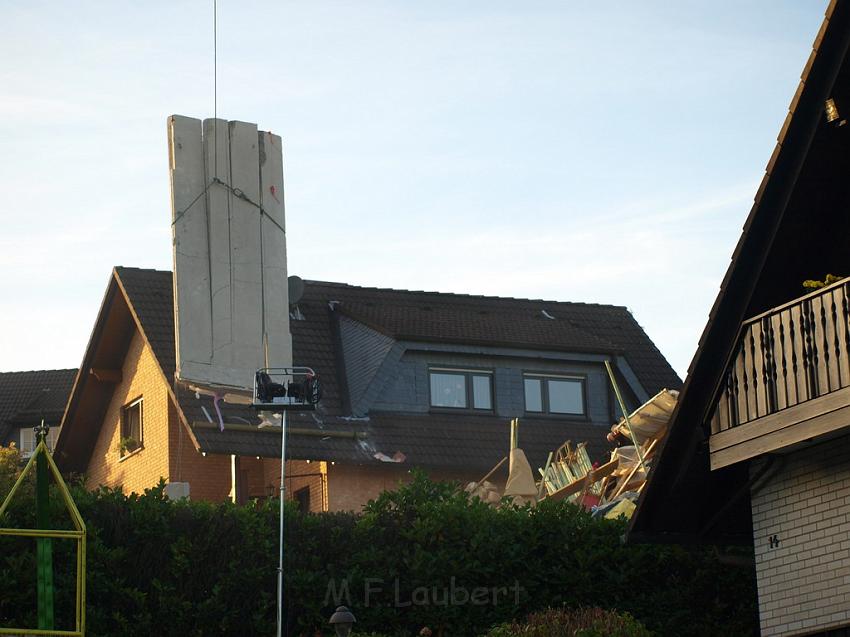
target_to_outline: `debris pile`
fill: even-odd
[[[518,446],[518,419],[512,419],[510,453],[479,481],[467,484],[466,491],[486,502],[497,505],[503,497],[510,497],[515,504],[536,503],[543,499],[568,500],[593,511],[594,516],[613,518],[621,516],[631,517],[637,499],[645,484],[658,446],[666,434],[669,422],[678,398],[678,391],[663,389],[648,401],[613,425],[607,436],[608,441],[620,445],[611,451],[610,459],[604,464],[592,463],[584,442],[574,445],[569,440],[549,454],[545,466],[538,470],[540,478],[536,483],[525,454]],[[503,494],[490,479],[508,461],[509,475]]]
[[[569,440],[548,458],[546,466],[540,470],[541,495],[558,500],[567,499],[594,511],[595,515],[613,518],[623,515],[630,517],[635,507],[635,503],[646,482],[656,450],[666,434],[669,422],[678,398],[678,391],[663,389],[640,407],[613,425],[607,437],[609,442],[624,443],[613,450],[608,462],[600,466],[591,465],[583,443],[572,449]]]

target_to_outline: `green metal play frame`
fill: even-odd
[[[32,471],[38,457],[45,458],[73,523],[75,531],[42,529],[18,529],[0,528],[0,536],[32,537],[42,541],[52,538],[77,540],[76,580],[75,631],[68,630],[13,628],[0,628],[0,635],[30,635],[84,637],[85,633],[86,533],[86,526],[50,453],[42,436],[34,452],[0,508],[0,520],[28,473]],[[49,590],[50,619],[52,623],[52,590]],[[41,571],[39,577],[39,587],[44,586]],[[49,587],[52,589],[52,561]],[[43,609],[39,607],[40,616]],[[42,600],[40,591],[39,602]]]

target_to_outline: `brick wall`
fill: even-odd
[[[412,477],[409,468],[396,465],[381,466],[344,464],[334,464],[328,467],[328,475],[327,486],[329,511],[359,511],[369,500],[377,497],[382,491],[396,489],[399,485],[410,481]],[[481,472],[473,473],[434,470],[427,472],[430,478],[437,480],[459,480],[463,485],[481,478]],[[498,475],[490,480],[502,488],[504,484],[504,476]]]
[[[217,502],[227,501],[230,497],[231,485],[231,460],[230,455],[220,454],[208,454],[204,456],[195,450],[190,441],[187,450],[184,446],[182,453],[182,460],[179,473],[175,474],[173,481],[188,482],[190,486],[190,499]]]
[[[116,385],[110,402],[107,408],[89,463],[87,474],[87,486],[94,489],[99,485],[122,486],[125,492],[140,492],[158,482],[160,477],[169,478],[169,395],[154,355],[137,331],[132,338],[122,369],[122,382]],[[119,448],[121,415],[123,406],[142,397],[142,448],[122,459]]]
[[[289,460],[286,467],[285,494],[286,499],[293,499],[296,492],[305,488],[309,488],[310,498],[310,511],[319,512],[328,510],[327,469],[328,462],[319,461]],[[264,486],[270,496],[277,497],[280,481],[280,460],[265,457],[262,461],[264,473]]]
[[[803,635],[850,624],[850,436],[791,453],[774,476],[752,496],[753,526],[762,636]],[[766,460],[761,460],[752,467],[754,476]]]
[[[169,424],[169,469],[170,481],[179,482],[188,482],[190,486],[190,499],[220,502],[230,498],[231,482],[231,461],[229,455],[211,454],[203,455],[197,451],[180,419],[173,402],[169,400],[168,404]]]

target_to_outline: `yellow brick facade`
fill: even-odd
[[[161,478],[167,482],[188,482],[192,500],[225,501],[232,497],[232,478],[234,470],[239,484],[237,496],[240,501],[277,496],[280,482],[280,461],[274,458],[238,457],[234,463],[229,455],[199,453],[194,446],[174,404],[154,354],[137,330],[131,340],[123,365],[121,382],[117,384],[105,413],[88,466],[86,484],[91,489],[99,486],[122,487],[126,493],[139,492],[156,485]],[[321,461],[289,460],[287,464],[285,491],[287,499],[294,499],[303,490],[309,490],[310,511],[357,511],[383,491],[410,480],[409,468],[401,465],[369,466],[332,463]],[[142,398],[142,448],[123,457],[120,450],[122,409],[138,398]],[[434,472],[432,478],[471,481],[477,477],[456,473]]]
[[[122,381],[116,385],[105,413],[89,463],[86,484],[91,489],[99,485],[122,486],[125,492],[140,492],[158,482],[161,477],[169,480],[169,395],[156,359],[137,330],[131,340],[122,370]],[[120,448],[122,408],[138,398],[142,398],[142,448],[122,458]]]
[[[224,501],[232,498],[232,480],[234,469],[240,485],[238,496],[242,499],[277,497],[280,481],[280,460],[238,456],[234,466],[230,455],[202,454],[197,451],[180,417],[153,353],[137,330],[131,340],[122,369],[122,381],[116,386],[104,416],[88,467],[86,485],[92,489],[102,485],[122,488],[126,493],[142,491],[156,485],[162,478],[167,482],[188,482],[192,500]],[[301,489],[308,488],[310,492],[310,510],[317,511],[327,510],[326,462],[288,461],[287,466],[286,495],[290,498]],[[137,399],[142,399],[142,447],[134,452],[122,454],[120,448],[122,410]]]
[[[121,487],[125,493],[140,492],[155,485],[162,479],[167,482],[189,482],[191,499],[222,501],[230,498],[231,484],[231,456],[217,455],[202,456],[195,448],[179,417],[158,364],[150,348],[137,330],[131,340],[122,369],[122,381],[116,386],[104,416],[88,467],[86,483],[89,488],[100,486]],[[120,449],[122,409],[138,398],[142,398],[142,448],[122,458]]]

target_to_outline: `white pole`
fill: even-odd
[[[283,594],[284,590],[283,586],[284,548],[284,511],[285,489],[285,430],[287,422],[287,411],[283,410],[281,429],[281,456],[280,489],[279,493],[280,501],[279,542],[278,590],[277,621],[277,637],[282,637],[283,625]]]
[[[646,466],[644,457],[631,425],[630,419],[624,402],[614,375],[613,370],[609,361],[605,359],[604,363],[611,383],[622,412],[632,441],[635,448],[640,465],[643,469],[646,475],[648,475],[648,470]]]

